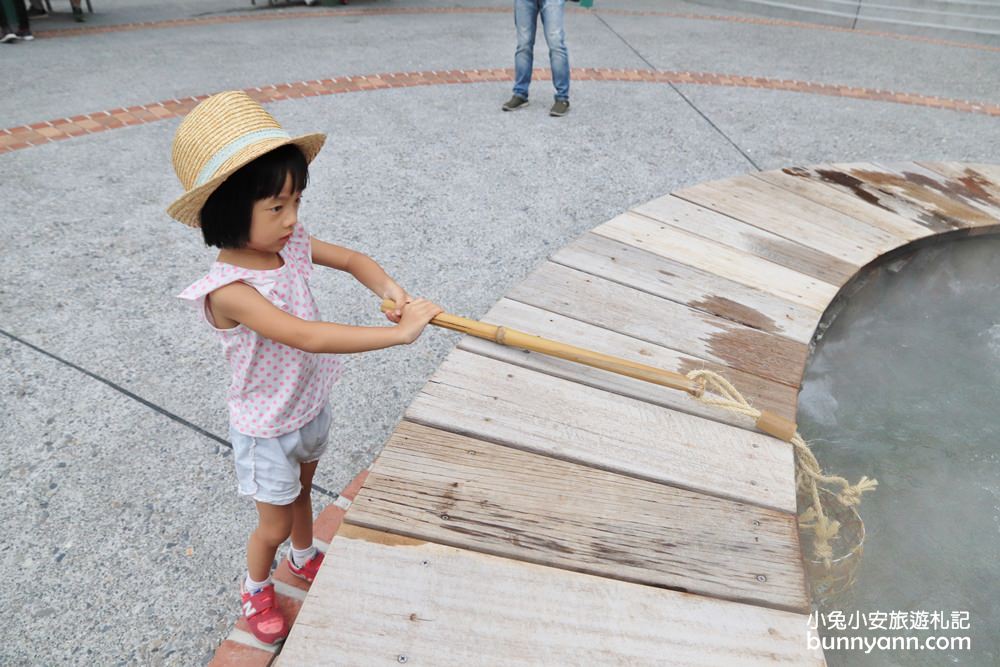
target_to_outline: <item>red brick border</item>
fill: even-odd
[[[668,84],[690,84],[741,87],[776,90],[897,103],[1000,117],[1000,105],[860,87],[715,73],[594,68],[572,69],[574,81],[638,82]],[[0,154],[82,135],[183,116],[208,95],[200,95],[136,106],[102,111],[0,130]],[[245,89],[247,93],[262,103],[324,95],[416,86],[512,81],[513,71],[507,68],[435,71],[348,76],[330,79],[294,82]],[[550,70],[535,70],[535,79],[550,80]]]
[[[256,644],[242,615],[236,621],[230,634],[220,645],[208,667],[268,667],[279,652],[277,648],[265,649]],[[334,538],[347,511],[361,489],[369,473],[367,469],[359,474],[341,493],[335,502],[325,508],[315,520],[313,529],[314,539],[328,545]],[[276,595],[278,606],[285,614],[291,625],[293,625],[310,585],[289,573],[286,562],[283,558],[273,575],[278,590]]]
[[[137,30],[224,24],[259,21],[291,20],[324,17],[338,17],[422,14],[509,14],[511,9],[502,7],[443,7],[439,8],[396,8],[296,10],[260,12],[236,15],[128,23],[123,24],[51,30],[35,32],[36,37],[44,38],[65,37]],[[601,13],[607,15],[640,16],[654,16],[680,19],[740,23],[750,25],[785,27],[846,33],[983,51],[1000,52],[1000,47],[921,36],[879,31],[855,29],[814,23],[742,16],[712,15],[653,11],[601,9]],[[570,13],[587,14],[590,10],[568,9]]]

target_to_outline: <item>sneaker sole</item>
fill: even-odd
[[[18,38],[15,36],[5,36],[1,38],[0,39],[0,43],[7,43],[16,42]]]
[[[556,117],[562,117],[567,116],[569,112],[568,111],[562,113],[550,112],[549,116]]]

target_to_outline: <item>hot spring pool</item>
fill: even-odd
[[[860,509],[868,533],[855,587],[833,603],[824,603],[820,612],[841,612],[862,626],[858,630],[822,631],[825,636],[971,637],[971,649],[921,650],[825,650],[832,667],[863,665],[1000,665],[1000,237],[981,237],[944,243],[880,265],[859,281],[821,337],[808,364],[799,401],[799,426],[825,470],[855,481],[863,475],[879,479],[879,489],[866,495]],[[932,626],[926,630],[906,628],[890,630],[889,614],[903,610],[910,624],[927,611]],[[933,612],[952,622],[953,612],[968,613],[970,629],[933,629]],[[863,628],[885,613],[885,630]]]

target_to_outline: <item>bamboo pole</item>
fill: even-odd
[[[522,332],[502,326],[494,325],[441,312],[429,322],[437,326],[492,341],[503,345],[527,350],[563,359],[663,386],[683,391],[697,398],[701,397],[704,391],[701,385],[681,374]],[[797,431],[795,423],[780,416],[766,411],[761,411],[755,423],[762,431],[789,442]],[[395,301],[384,299],[381,306],[383,313],[396,308]]]
[[[679,390],[695,395],[701,392],[700,386],[681,374],[566,344],[505,327],[490,324],[441,312],[429,322],[434,325],[492,341],[503,345],[527,350],[575,362]],[[395,302],[386,298],[382,304],[383,312],[396,309]]]

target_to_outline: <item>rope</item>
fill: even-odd
[[[809,499],[810,505],[799,517],[800,528],[811,530],[815,535],[814,547],[815,553],[827,570],[832,569],[833,549],[830,542],[839,535],[840,522],[829,518],[824,510],[824,503],[819,493],[820,485],[839,487],[839,492],[833,495],[844,507],[851,508],[859,505],[863,494],[877,488],[878,481],[864,476],[854,485],[843,477],[823,474],[819,463],[798,430],[790,440],[795,454],[796,478],[797,489]],[[705,369],[688,372],[687,378],[696,383],[700,390],[691,396],[700,402],[742,414],[756,420],[761,416],[761,411],[753,407],[727,379],[717,373]]]

